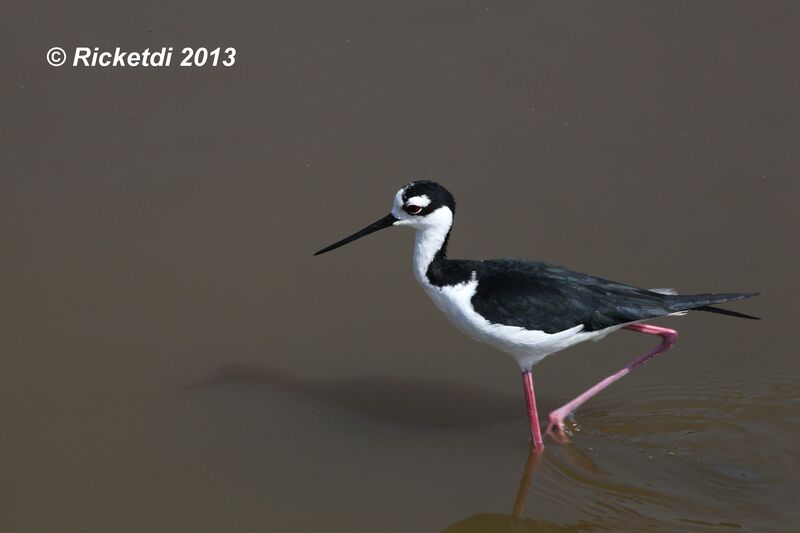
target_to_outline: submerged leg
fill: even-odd
[[[550,413],[547,432],[559,440],[563,440],[564,419],[589,399],[636,368],[642,365],[659,354],[668,350],[676,343],[678,335],[676,331],[671,329],[643,324],[624,325],[624,329],[660,336],[663,340],[656,348],[635,359],[619,371],[601,381],[568,403]]]
[[[544,448],[540,428],[531,372],[527,370],[522,373],[528,414],[533,446],[536,450],[540,450]]]

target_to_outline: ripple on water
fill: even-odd
[[[791,495],[797,493],[798,462],[795,445],[800,423],[797,406],[798,384],[791,376],[763,374],[744,376],[709,376],[701,380],[633,387],[607,391],[580,411],[568,427],[574,443],[560,446],[550,441],[533,474],[527,494],[525,516],[537,518],[527,525],[573,529],[662,530],[666,528],[697,530],[711,529],[780,530],[798,519]],[[516,450],[510,447],[494,458],[497,473],[505,479],[524,456],[510,457]],[[499,425],[497,439],[516,435],[522,422]],[[525,530],[523,521],[517,524]]]

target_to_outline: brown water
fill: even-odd
[[[42,5],[13,2],[4,9],[0,128],[0,527],[1,531],[472,531],[606,530],[783,531],[798,527],[800,486],[800,371],[796,346],[798,247],[799,9],[790,2],[447,3],[383,6],[349,3],[252,2],[224,7],[210,2]],[[321,258],[310,253],[385,214],[399,185],[418,177],[435,177],[454,192],[460,206],[450,251],[458,258],[511,256],[544,259],[636,285],[694,291],[764,291],[764,295],[734,308],[764,317],[758,323],[698,313],[662,321],[682,334],[677,348],[632,374],[577,411],[570,446],[548,442],[544,456],[529,458],[526,416],[518,371],[511,359],[464,337],[448,325],[412,281],[409,232],[387,231]],[[82,70],[46,66],[46,49],[81,44],[131,47],[236,45],[239,61],[234,69]],[[544,361],[534,373],[543,415],[650,347],[653,339],[621,331],[598,344],[582,345]]]

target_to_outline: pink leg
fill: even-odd
[[[544,447],[540,429],[533,385],[531,372],[529,370],[522,373],[526,402],[533,445],[536,450],[542,450]]]
[[[547,432],[559,440],[563,440],[564,419],[589,399],[636,368],[642,365],[659,354],[668,350],[673,347],[677,340],[678,335],[676,331],[671,329],[643,324],[630,324],[623,329],[661,336],[662,340],[659,346],[634,360],[617,372],[601,381],[571,401],[554,411],[550,413]]]

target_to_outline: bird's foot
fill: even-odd
[[[565,428],[564,421],[565,417],[570,413],[562,413],[557,410],[550,413],[546,433],[556,441],[562,444],[570,443],[571,442]]]

